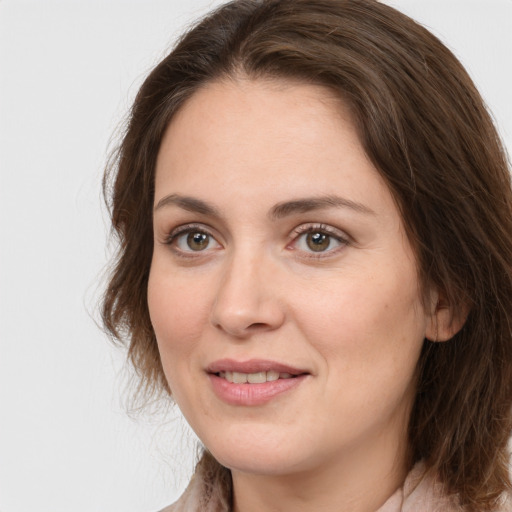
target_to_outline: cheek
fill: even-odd
[[[414,376],[423,341],[425,324],[419,299],[416,293],[401,281],[376,278],[371,286],[363,286],[359,283],[346,283],[330,293],[328,299],[322,301],[312,297],[303,303],[300,328],[316,351],[321,356],[326,389],[324,406],[330,410],[335,423],[343,424],[355,431],[369,425],[379,424],[393,417],[397,410],[403,410],[406,415],[414,393]]]
[[[192,286],[188,283],[184,283],[176,276],[158,271],[158,267],[151,269],[148,285],[148,305],[151,321],[155,332],[164,370],[168,379],[172,376],[174,370],[178,369],[191,360],[187,356],[192,353],[209,319],[210,304],[201,285]]]
[[[209,307],[206,303],[204,293],[200,293],[201,287],[192,286],[183,284],[177,277],[165,272],[157,272],[158,268],[152,268],[148,285],[148,306],[151,320],[156,337],[161,360],[164,373],[173,398],[187,418],[193,417],[189,408],[190,404],[201,402],[196,395],[198,391],[191,376],[195,367],[198,363],[195,359],[200,338],[209,317]]]
[[[346,274],[339,283],[331,282],[327,291],[318,290],[310,287],[307,294],[297,289],[295,295],[296,321],[307,337],[323,356],[327,364],[331,361],[338,361],[346,372],[356,372],[359,367],[363,373],[369,369],[373,371],[387,371],[386,368],[396,368],[401,365],[414,366],[422,344],[426,327],[426,319],[421,303],[414,269],[399,273],[394,270],[381,267],[378,273],[366,272],[351,276]]]

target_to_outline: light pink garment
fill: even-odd
[[[447,498],[442,492],[441,485],[436,480],[431,477],[425,476],[425,470],[423,464],[417,464],[409,474],[406,479],[402,488],[398,489],[377,512],[455,512],[461,510],[454,499]]]
[[[443,494],[441,484],[431,477],[425,475],[424,465],[420,463],[416,465],[407,477],[402,488],[398,489],[376,512],[463,512],[455,500],[447,497]],[[203,475],[201,471],[197,471],[181,498],[174,504],[166,508],[160,512],[230,512],[228,504],[219,487]],[[510,498],[504,496],[501,502],[496,508],[494,512],[512,512],[512,502]]]

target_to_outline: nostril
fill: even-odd
[[[257,330],[257,329],[266,328],[267,326],[267,324],[260,322],[256,323],[253,323],[248,326],[248,329]]]

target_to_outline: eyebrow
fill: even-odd
[[[361,203],[357,202],[335,195],[328,195],[326,196],[304,198],[280,203],[274,206],[270,212],[269,216],[273,221],[293,214],[302,213],[306,213],[311,211],[332,208],[348,208],[358,213],[376,215],[372,209]]]
[[[348,208],[358,213],[375,215],[375,212],[364,204],[334,195],[329,195],[325,196],[304,198],[278,203],[271,209],[268,215],[271,220],[277,220],[298,213],[306,213],[312,211],[331,208]],[[191,212],[209,216],[221,217],[220,211],[216,207],[209,203],[200,199],[188,196],[183,196],[176,194],[171,194],[160,199],[154,209],[155,212],[160,209],[169,206],[174,205]]]
[[[154,208],[154,212],[164,207],[174,205],[191,212],[211,216],[221,217],[218,209],[212,205],[202,200],[196,198],[174,194],[171,194],[160,199],[156,206]]]

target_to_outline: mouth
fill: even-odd
[[[299,375],[293,375],[286,372],[278,372],[274,370],[267,371],[264,371],[252,373],[247,373],[227,371],[222,371],[214,374],[234,384],[259,384],[276,381],[280,379],[290,379],[295,378]]]
[[[219,398],[231,405],[242,405],[246,406],[261,405],[286,392],[290,392],[298,386],[309,376],[310,372],[272,361],[260,360],[252,360],[243,362],[225,359],[211,364],[207,369],[213,389]]]
[[[232,383],[241,384],[245,383],[254,384],[258,384],[276,381],[280,379],[290,379],[309,374],[308,371],[290,366],[276,361],[254,359],[246,361],[237,361],[229,359],[225,359],[216,361],[208,366],[207,373],[215,375]]]

